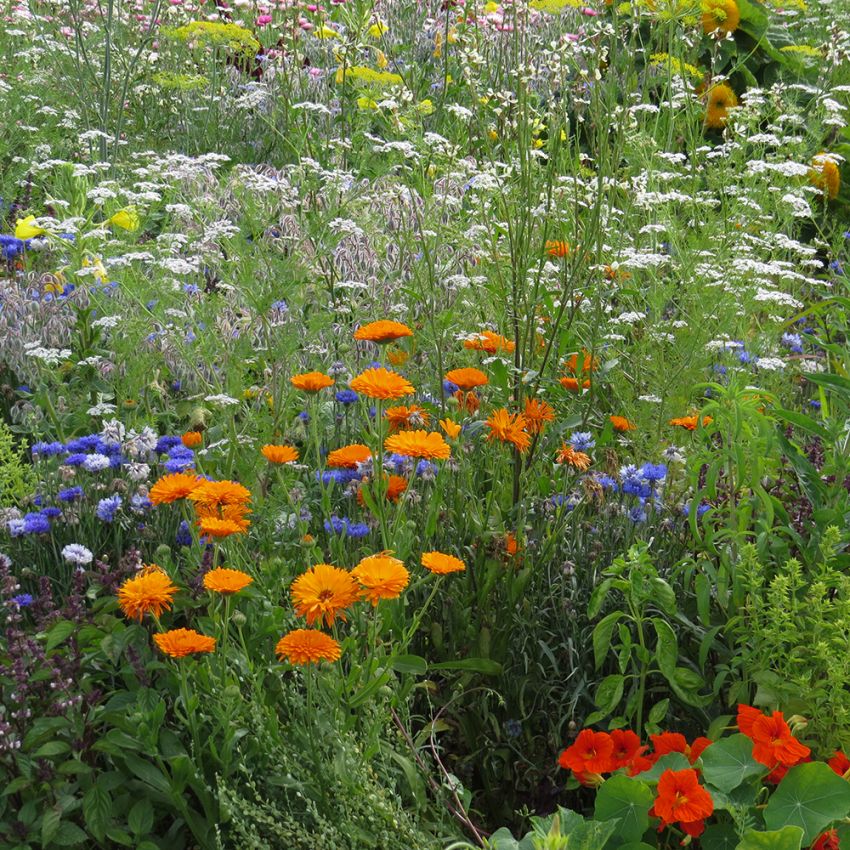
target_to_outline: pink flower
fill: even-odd
[[[264,27],[272,22],[272,16],[268,14],[264,14],[259,16],[256,20],[256,26],[260,27]],[[170,0],[170,2],[175,2],[175,0]]]

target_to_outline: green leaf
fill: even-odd
[[[41,832],[40,836],[41,844],[43,848],[47,847],[51,842],[57,833],[61,822],[61,812],[55,808],[49,808],[44,812],[41,822]]]
[[[611,588],[612,582],[612,578],[606,578],[594,589],[591,595],[587,610],[587,614],[588,618],[593,619],[597,616],[603,605]]]
[[[670,585],[663,579],[657,576],[650,579],[650,583],[652,595],[652,601],[667,614],[670,616],[675,616],[677,609],[675,593]]]
[[[736,850],[800,850],[803,837],[803,830],[796,826],[787,826],[779,830],[774,831],[758,832],[752,829],[745,832],[741,841],[737,846]]]
[[[609,614],[600,621],[594,628],[592,636],[595,664],[597,670],[600,668],[609,650],[614,629],[623,615],[622,611],[614,611]]]
[[[59,645],[67,639],[78,627],[76,623],[66,620],[60,620],[53,625],[47,632],[47,639],[45,645],[45,652],[48,652]]]
[[[727,794],[747,779],[765,772],[764,766],[754,760],[752,755],[753,745],[751,740],[743,734],[735,734],[712,744],[704,750],[701,756],[705,781]]]
[[[825,441],[830,441],[831,437],[829,431],[807,415],[794,411],[779,408],[771,411],[773,415],[809,433],[819,437]]]
[[[639,774],[637,778],[644,782],[651,783],[657,782],[661,775],[666,769],[677,771],[691,768],[690,763],[685,755],[681,753],[670,753],[661,757],[652,768]]]
[[[135,755],[128,753],[124,755],[124,759],[127,766],[135,776],[161,793],[166,794],[170,794],[170,783],[168,777],[163,774],[158,768]]]
[[[597,722],[613,712],[622,698],[624,687],[624,676],[613,674],[604,678],[596,690],[595,699],[597,711],[586,718],[586,726]]]
[[[392,658],[390,662],[393,669],[397,672],[405,674],[411,674],[420,676],[425,674],[428,666],[426,660],[420,656],[412,655],[403,655]]]
[[[52,741],[44,744],[33,753],[33,757],[40,758],[47,758],[63,754],[69,752],[71,748],[69,743],[64,741]]]
[[[112,801],[109,793],[97,782],[91,786],[83,797],[82,808],[86,825],[94,837],[99,841],[103,841],[110,819]]]
[[[128,825],[131,831],[138,837],[143,836],[149,833],[153,826],[154,820],[154,814],[153,807],[149,799],[143,798],[134,804],[129,813],[128,818]]]
[[[466,658],[448,662],[442,662],[434,664],[430,664],[429,668],[433,670],[457,670],[480,673],[486,675],[500,675],[502,671],[502,665],[494,660],[483,658]]]
[[[594,816],[596,820],[607,821],[614,819],[619,820],[616,832],[618,836],[627,841],[638,841],[650,825],[648,812],[654,801],[654,794],[647,784],[637,779],[621,775],[615,775],[604,782],[598,791],[595,802]]]
[[[64,821],[60,826],[56,834],[53,839],[54,844],[60,846],[75,846],[87,841],[89,836],[77,825],[69,821]]]
[[[739,842],[739,837],[734,827],[730,824],[715,824],[707,827],[700,839],[700,846],[701,850],[736,850]]]
[[[652,622],[657,636],[657,641],[655,653],[660,671],[671,684],[677,684],[676,667],[679,655],[678,643],[675,632],[667,621],[660,618],[653,618]]]
[[[791,767],[770,799],[764,812],[765,823],[770,829],[777,830],[787,825],[800,826],[804,832],[803,844],[808,845],[826,828],[835,821],[846,817],[850,811],[850,782],[837,775],[825,763],[814,762]]]

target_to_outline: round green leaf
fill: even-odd
[[[778,830],[787,825],[799,826],[804,832],[803,844],[808,845],[826,828],[835,821],[846,817],[850,811],[850,783],[833,772],[825,763],[812,762],[791,768],[770,799],[764,812],[765,823],[771,830]]]
[[[760,774],[765,771],[764,766],[754,760],[752,754],[753,745],[751,740],[742,734],[736,734],[713,743],[701,755],[704,777],[706,782],[724,792],[730,792],[749,778]]]
[[[796,826],[786,826],[780,830],[761,832],[750,830],[744,833],[742,840],[737,846],[736,850],[800,850],[802,844],[803,832],[801,828]]]
[[[652,790],[642,781],[622,775],[614,775],[601,785],[595,800],[594,816],[596,820],[605,821],[620,819],[615,833],[627,841],[638,841],[648,828],[649,824],[648,812],[653,803],[654,797]]]

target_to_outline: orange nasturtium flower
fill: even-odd
[[[204,586],[207,590],[224,595],[230,595],[238,592],[253,583],[253,577],[239,570],[218,567],[204,574],[203,581]]]
[[[811,749],[799,742],[791,732],[782,712],[774,711],[772,715],[766,715],[757,709],[741,704],[738,708],[738,729],[753,741],[753,759],[771,768],[781,765],[789,767],[798,763],[810,755]]]
[[[444,575],[456,572],[464,571],[466,568],[464,562],[460,559],[452,555],[443,553],[436,551],[423,553],[421,557],[421,564],[432,573],[439,575]]]
[[[358,393],[373,399],[392,400],[398,399],[411,394],[415,391],[413,385],[399,374],[383,367],[366,370],[350,381],[349,386]]]
[[[352,575],[357,579],[363,589],[362,593],[375,607],[381,599],[396,599],[409,583],[409,573],[400,560],[386,553],[364,557],[352,571]]]
[[[414,430],[412,431],[403,431],[389,437],[385,440],[384,447],[387,452],[393,452],[401,455],[431,460],[445,460],[450,457],[451,449],[439,432],[427,432],[423,430]]]
[[[321,372],[314,371],[297,375],[291,377],[290,381],[295,388],[304,392],[315,393],[334,384],[334,380],[329,376]]]
[[[360,341],[369,341],[381,344],[394,341],[401,338],[412,336],[414,332],[405,324],[390,320],[379,320],[362,326],[354,332],[354,339]]]
[[[572,745],[560,753],[558,763],[562,768],[570,770],[577,775],[586,774],[602,774],[614,770],[614,741],[611,735],[605,732],[584,729],[578,735]]]
[[[523,414],[512,414],[506,409],[502,408],[492,412],[486,423],[490,430],[487,439],[510,443],[521,453],[526,452],[531,443],[531,437],[525,429],[527,423]]]
[[[216,641],[214,637],[206,636],[190,629],[181,628],[153,635],[154,642],[163,653],[174,658],[178,658],[197,653],[211,653],[215,650]]]
[[[315,629],[297,629],[291,631],[280,639],[276,645],[275,652],[280,661],[286,660],[295,665],[317,664],[323,660],[331,662],[338,660],[341,654],[341,648],[338,642],[328,635]]]
[[[714,805],[711,795],[700,785],[697,771],[691,768],[677,771],[665,770],[658,781],[656,798],[650,813],[661,819],[664,825],[679,824],[683,831],[692,836],[698,836],[704,831],[704,820],[714,812]]]
[[[157,618],[163,611],[170,610],[174,596],[178,590],[169,577],[158,565],[153,564],[145,567],[140,573],[124,581],[118,591],[119,605],[126,617],[141,621],[148,612]]]
[[[351,444],[334,450],[329,453],[326,459],[326,465],[331,468],[338,468],[355,469],[359,464],[364,463],[371,458],[371,451],[369,447],[363,444]]]
[[[201,432],[195,431],[188,431],[181,435],[181,441],[184,446],[188,448],[194,448],[202,443],[203,439]]]
[[[178,472],[166,475],[159,479],[151,488],[149,492],[149,498],[153,505],[167,504],[188,497],[203,480],[195,473],[188,473]]]
[[[357,581],[350,572],[331,565],[322,563],[315,565],[295,579],[291,586],[290,591],[296,612],[300,616],[306,616],[308,625],[312,625],[317,621],[331,627],[337,616],[345,622],[346,618],[344,611],[360,598],[360,591]]]
[[[266,444],[261,449],[261,453],[270,463],[279,464],[287,464],[296,462],[299,458],[299,453],[297,449],[291,446],[285,445]]]
[[[489,380],[486,374],[477,368],[467,367],[452,370],[448,372],[444,376],[447,381],[456,385],[462,390],[471,390],[476,387],[488,384]]]

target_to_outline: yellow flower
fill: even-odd
[[[14,234],[17,239],[26,240],[46,233],[46,230],[34,224],[35,220],[35,215],[30,215],[22,219],[17,220]]]
[[[704,0],[701,4],[703,29],[706,34],[720,33],[724,35],[735,31],[740,23],[740,12],[736,0]]]
[[[369,27],[368,34],[373,38],[378,39],[388,32],[388,27],[384,22],[379,19]]]
[[[417,108],[420,113],[424,115],[429,115],[433,114],[434,110],[433,102],[429,99],[424,99],[418,104]]]
[[[339,38],[339,33],[331,27],[324,25],[316,29],[313,34],[316,38],[323,39],[334,39]]]
[[[358,108],[365,110],[378,110],[379,107],[377,102],[374,100],[365,96],[362,96],[357,99]]]
[[[719,129],[724,127],[728,118],[729,110],[738,106],[738,99],[731,87],[724,83],[720,83],[711,87],[707,94],[707,100],[705,120],[705,124],[708,128]]]
[[[821,152],[812,159],[809,175],[810,182],[819,189],[832,201],[836,198],[840,190],[841,178],[839,167],[835,157],[825,152]]]
[[[137,230],[140,225],[140,219],[138,214],[133,207],[121,209],[109,218],[108,222],[120,228],[131,232]]]

